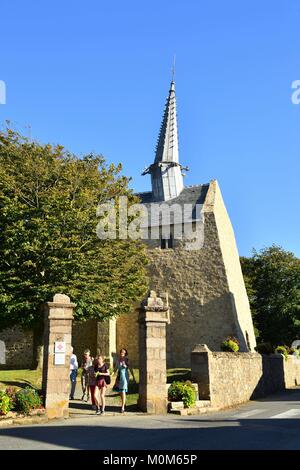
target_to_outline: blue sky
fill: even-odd
[[[92,151],[102,153],[109,162],[122,162],[125,174],[133,176],[132,187],[139,191],[150,189],[150,178],[140,176],[142,169],[153,161],[155,145],[170,81],[173,56],[176,52],[176,85],[178,112],[180,156],[181,163],[191,168],[185,180],[186,185],[204,183],[216,178],[219,182],[235,231],[240,254],[248,256],[253,247],[257,249],[276,243],[300,256],[300,222],[299,211],[300,189],[300,106],[291,102],[291,83],[300,78],[300,5],[298,0],[205,1],[197,0],[101,1],[44,1],[2,0],[0,7],[0,79],[5,81],[7,88],[7,103],[0,106],[0,123],[9,119],[26,134],[30,124],[32,138],[43,142],[60,143],[78,155]]]

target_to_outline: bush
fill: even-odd
[[[6,415],[11,409],[11,402],[10,398],[5,391],[0,391],[0,415]]]
[[[284,346],[284,347],[287,351],[288,355],[294,355],[298,357],[299,355],[299,350],[297,348],[293,348],[289,346],[285,345]]]
[[[239,350],[239,343],[238,341],[235,337],[231,336],[230,336],[226,338],[226,339],[221,345],[221,350],[225,352],[238,352]]]
[[[287,361],[288,357],[288,351],[286,347],[284,346],[277,346],[275,349],[275,353],[284,355],[284,356]]]
[[[271,344],[267,342],[263,342],[256,345],[255,349],[259,354],[272,354],[273,352],[273,348]]]
[[[12,387],[7,387],[5,391],[8,396],[10,399],[11,406],[11,410],[14,410],[16,406],[16,388]]]
[[[33,409],[36,409],[41,407],[41,400],[37,392],[33,389],[29,387],[24,388],[26,389],[22,389],[16,392],[15,398],[16,404],[16,410],[22,413],[27,414]]]
[[[294,356],[295,356],[298,360],[300,356],[300,352],[299,349],[295,348],[290,348],[289,353],[290,354]]]
[[[180,382],[176,381],[178,382],[173,382],[170,386],[168,390],[168,399],[171,401],[183,401],[184,407],[188,408],[194,405],[196,401],[196,395],[195,390],[192,385],[189,381],[184,382]]]

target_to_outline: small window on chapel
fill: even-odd
[[[161,241],[161,249],[172,249],[173,247],[173,237],[171,233],[170,236],[168,239],[164,238],[161,238],[160,243]]]

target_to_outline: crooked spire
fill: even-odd
[[[184,187],[182,171],[183,167],[179,164],[178,135],[176,107],[175,84],[174,79],[172,79],[161,126],[157,143],[154,163],[144,170],[143,175],[150,173],[151,175],[152,191],[154,200],[159,201],[163,201],[171,199],[178,196]]]

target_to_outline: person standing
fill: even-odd
[[[74,400],[74,395],[76,386],[76,382],[78,370],[78,364],[77,357],[73,352],[73,347],[71,347],[70,366],[70,377],[71,385],[70,400]]]
[[[90,367],[91,367],[93,363],[93,359],[90,354],[90,349],[85,349],[81,365],[82,372],[81,376],[82,396],[81,400],[85,400],[86,402],[89,400],[89,393],[90,389],[89,384],[89,373],[88,371]],[[85,395],[86,395],[86,399],[85,399]]]
[[[120,395],[121,399],[121,413],[125,413],[126,397],[126,393],[128,392],[129,378],[129,370],[130,370],[134,383],[135,381],[134,373],[132,369],[129,365],[128,353],[127,349],[123,348],[120,351],[118,360],[117,360],[115,368],[113,373],[117,372],[117,376],[115,386],[114,384],[113,390],[118,391]]]
[[[95,398],[97,410],[96,408],[96,414],[105,415],[105,395],[107,387],[106,379],[110,374],[108,365],[104,362],[104,358],[102,355],[98,355],[95,361],[94,370],[95,375],[96,379],[96,389]],[[99,410],[101,406],[101,411]]]

